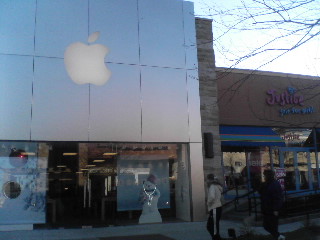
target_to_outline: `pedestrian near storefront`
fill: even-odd
[[[219,240],[221,239],[219,229],[220,231],[220,221],[222,213],[222,209],[223,189],[222,185],[214,175],[215,174],[208,174],[207,177],[208,190],[207,203],[209,214],[207,222],[207,229],[210,234],[212,238],[212,240]]]
[[[272,235],[273,239],[278,240],[285,240],[285,237],[279,233],[278,229],[279,221],[279,213],[283,205],[283,192],[280,183],[276,180],[274,171],[267,169],[263,173],[265,180],[261,185],[258,190],[260,194],[261,198],[261,206],[263,217],[263,225],[264,229]]]

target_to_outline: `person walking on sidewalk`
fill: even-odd
[[[207,177],[208,190],[207,203],[209,214],[207,222],[207,229],[210,234],[212,238],[212,240],[221,240],[219,231],[220,229],[219,225],[222,212],[222,196],[223,188],[222,186],[218,180],[214,175],[215,174],[208,174]]]
[[[263,172],[265,180],[261,185],[259,189],[259,193],[261,197],[261,206],[263,217],[263,225],[264,229],[272,235],[274,240],[285,240],[285,237],[279,233],[278,229],[279,219],[279,211],[281,210],[283,203],[283,192],[280,184],[275,178],[275,172],[269,169],[267,169]]]

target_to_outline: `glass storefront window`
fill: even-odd
[[[172,218],[190,221],[189,183],[188,174],[187,144],[164,144],[116,143],[50,143],[51,149],[49,159],[48,179],[49,183],[48,194],[49,203],[56,207],[48,209],[48,221],[60,225],[76,224],[81,225],[112,225],[132,223],[148,223],[165,221]],[[146,207],[152,214],[147,216],[143,214]]]
[[[285,190],[290,191],[300,190],[313,189],[314,181],[312,166],[313,162],[315,162],[314,153],[311,153],[309,148],[282,148],[275,151],[279,151],[279,157],[280,167],[284,169],[285,173],[284,181],[285,185]],[[311,159],[313,155],[313,160]]]
[[[223,152],[223,161],[224,171],[225,187],[227,188],[229,196],[230,195],[243,194],[247,192],[247,167],[246,156],[244,152]]]
[[[46,193],[47,183],[46,179],[47,173],[48,154],[49,150],[47,144],[26,142],[1,142],[0,145],[0,200],[0,215],[5,217],[0,218],[0,224],[22,224],[45,223],[46,199]]]
[[[154,143],[150,144],[132,143],[88,143],[66,142],[2,142],[0,146],[0,160],[1,164],[0,175],[0,185],[3,189],[0,194],[0,214],[12,217],[2,219],[0,224],[34,223],[46,223],[56,226],[87,226],[112,225],[132,223],[149,223],[166,221],[170,219],[179,219],[190,222],[189,165],[188,144],[180,144]]]
[[[318,189],[319,183],[319,166],[317,166],[316,149],[315,143],[319,135],[315,129],[303,128],[272,128],[273,131],[277,133],[285,144],[285,146],[261,146],[251,147],[255,144],[262,145],[258,142],[254,143],[253,141],[249,144],[242,142],[243,146],[235,145],[237,146],[223,146],[223,161],[225,181],[225,185],[228,190],[228,195],[242,194],[236,189],[254,189],[256,181],[263,181],[262,174],[265,169],[273,169],[284,190],[289,191],[301,191]],[[244,167],[241,171],[240,177],[237,177],[238,172],[235,167],[235,163],[240,161]],[[235,179],[240,179],[243,181],[235,181]],[[318,160],[320,156],[318,152]],[[235,149],[239,151],[232,151]],[[234,183],[237,182],[238,186]]]
[[[310,153],[308,152],[298,152],[297,155],[298,165],[299,177],[300,177],[299,181],[300,189],[308,189],[310,188],[309,183],[310,183],[309,174],[308,161],[310,161]]]
[[[262,173],[265,168],[270,168],[270,156],[268,147],[261,147],[257,148],[248,148],[243,150],[243,152],[223,152],[223,163],[224,169],[225,185],[228,191],[227,194],[230,195],[241,195],[247,193],[249,188],[250,189],[254,188],[258,181],[262,181]]]
[[[315,152],[311,152],[310,154],[311,168],[311,179],[313,187],[314,188],[318,188],[318,175],[316,155]]]

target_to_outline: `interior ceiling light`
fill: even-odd
[[[63,156],[74,156],[78,154],[79,153],[74,153],[70,152],[68,153],[63,153]]]
[[[95,167],[97,165],[86,165],[86,167]]]
[[[99,160],[93,160],[94,163],[105,162],[105,160],[103,159]]]
[[[68,166],[65,165],[57,165],[58,168],[64,168]]]
[[[103,153],[104,156],[113,156],[119,154],[117,153]]]
[[[22,152],[21,155],[35,156],[36,154],[37,153],[31,152]]]

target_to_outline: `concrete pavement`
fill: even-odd
[[[147,235],[150,234],[160,234],[178,240],[202,240],[211,239],[206,229],[206,222],[182,222],[180,223],[169,223],[155,224],[137,225],[95,228],[77,229],[54,229],[42,230],[44,229],[32,230],[14,231],[0,232],[0,239],[3,240],[71,240],[75,239],[88,240],[98,240],[103,237],[122,236]],[[243,231],[252,231],[255,233],[265,235],[267,234],[262,227],[254,227],[246,226],[241,223],[235,223],[234,221],[222,220],[221,223],[221,237],[228,238],[228,228],[234,228],[238,237]],[[291,232],[304,226],[303,221],[283,224],[279,227],[280,232]],[[320,225],[320,219],[314,219],[312,224],[316,224]]]

